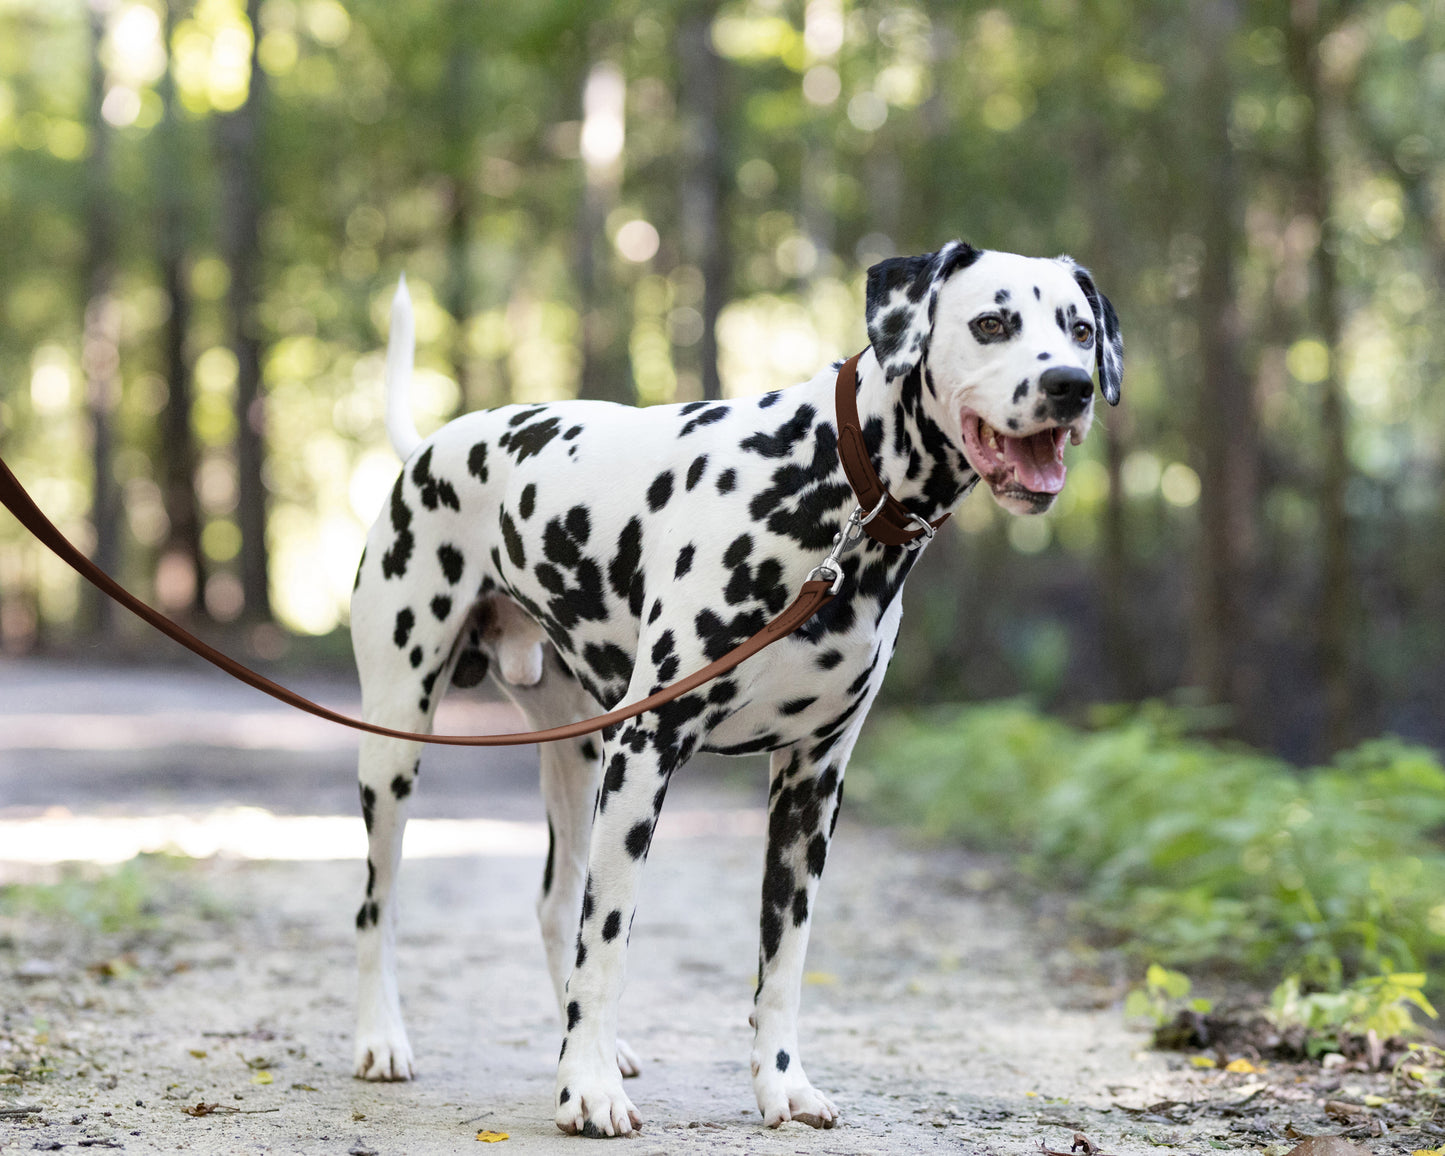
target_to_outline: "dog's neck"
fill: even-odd
[[[859,360],[857,398],[860,421],[875,471],[888,492],[908,509],[930,522],[950,512],[979,477],[930,411],[938,406],[928,382],[926,360],[909,375],[887,379],[871,348]]]

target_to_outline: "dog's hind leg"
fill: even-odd
[[[397,908],[393,889],[400,864],[408,798],[418,773],[420,745],[368,735],[361,740],[359,775],[362,809],[368,836],[366,894],[356,916],[358,956],[358,1017],[354,1049],[354,1075],[370,1080],[406,1080],[414,1075],[413,1057],[401,1013],[396,975]],[[399,729],[422,730],[430,723],[428,714],[400,712],[369,712],[367,718]]]
[[[361,739],[358,770],[362,809],[368,837],[366,893],[356,916],[358,955],[358,1016],[354,1050],[354,1075],[369,1080],[406,1080],[414,1075],[413,1055],[402,1018],[396,974],[397,907],[394,888],[400,864],[406,813],[419,769],[421,744],[367,734]],[[421,615],[405,604],[398,607],[395,588],[384,586],[379,575],[365,570],[353,601],[352,634],[361,682],[363,714],[368,721],[405,731],[427,733],[453,661],[453,641],[467,610],[459,606],[445,615],[425,609]]]
[[[801,983],[813,904],[841,801],[845,765],[860,726],[856,723],[830,743],[802,745],[774,752],[771,762],[768,835],[762,902],[759,974],[753,1021],[756,1030],[751,1062],[754,1088],[765,1125],[774,1127],[792,1119],[823,1128],[833,1128],[839,1113],[832,1102],[812,1086],[803,1069],[798,1046],[798,1019]]]
[[[562,1017],[566,1017],[565,985],[574,962],[591,827],[600,778],[600,734],[572,740],[539,745],[541,789],[548,822],[549,845],[537,908],[550,973]],[[577,682],[550,645],[545,645],[541,662],[515,654],[512,663],[498,662],[505,691],[524,714],[529,730],[559,725],[595,715],[601,708]],[[623,1040],[616,1041],[617,1064],[622,1077],[636,1076],[640,1069],[638,1058]],[[530,668],[535,661],[541,675],[530,685],[513,681],[507,676]]]

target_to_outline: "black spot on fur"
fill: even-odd
[[[583,432],[583,426],[579,425],[575,425],[567,430],[563,436],[563,440],[569,441],[573,440]]]
[[[649,487],[647,493],[647,500],[649,508],[654,513],[660,510],[670,499],[673,493],[674,479],[671,471],[663,471],[654,480]]]
[[[642,525],[639,518],[633,516],[620,532],[616,550],[607,570],[609,584],[614,594],[627,599],[632,615],[640,617],[643,599],[642,578],[640,568],[642,549]]]
[[[484,442],[477,442],[469,452],[467,462],[469,472],[480,482],[484,484],[488,481],[489,473],[487,466],[488,445]]]
[[[1022,401],[1027,394],[1029,389],[1029,381],[1025,378],[1015,389],[1011,400],[1016,404]]]
[[[708,459],[706,454],[697,457],[690,465],[686,475],[685,488],[689,493],[693,490],[700,480],[706,468]]]
[[[816,412],[811,405],[802,404],[795,413],[770,434],[759,430],[738,443],[740,449],[757,453],[766,458],[781,458],[786,456],[798,445],[811,429]]]
[[[369,834],[373,828],[376,798],[375,790],[368,786],[360,786],[360,793],[362,814],[366,830]]]
[[[583,758],[589,762],[594,760],[598,757],[599,753],[598,749],[591,738],[582,739],[579,749]]]
[[[403,775],[399,774],[391,781],[390,788],[394,796],[399,800],[405,798],[410,794],[412,787],[411,781]]]
[[[604,922],[602,930],[602,938],[607,942],[614,940],[620,932],[621,927],[620,918],[621,914],[620,910],[614,910],[609,913]]]
[[[385,578],[404,576],[414,545],[414,537],[410,529],[413,515],[403,498],[404,474],[398,477],[391,494],[390,505],[390,514],[392,526],[396,534],[393,544],[384,554],[382,560],[382,571]]]
[[[776,1067],[779,1072],[786,1072],[790,1063],[790,1058],[788,1053],[784,1050],[780,1049],[777,1054],[775,1060]]]
[[[552,416],[509,432],[499,439],[499,445],[503,445],[519,464],[528,458],[539,454],[560,433],[560,419]],[[515,425],[519,420],[524,420],[541,410],[535,410],[528,413],[516,415],[509,423]]]
[[[816,665],[823,670],[832,670],[842,661],[843,655],[839,650],[829,649],[818,655],[815,660]]]
[[[603,779],[598,805],[600,810],[605,812],[608,800],[611,794],[623,787],[626,778],[627,760],[626,755],[619,751],[614,754],[609,762],[608,767]]]
[[[528,483],[524,488],[519,499],[518,510],[520,517],[525,520],[531,517],[535,509],[536,487],[535,483]]]
[[[409,640],[410,633],[415,624],[415,614],[410,608],[404,608],[397,613],[393,637],[398,648],[404,648]]]
[[[436,510],[442,505],[459,512],[460,506],[456,491],[450,482],[433,475],[430,470],[433,448],[429,446],[417,459],[412,470],[412,480],[418,487],[420,499],[425,507],[430,510]]]
[[[574,967],[580,969],[585,963],[587,956],[587,950],[579,934],[576,946],[576,954]]]
[[[684,424],[679,433],[680,438],[686,436],[698,427],[712,424],[726,417],[730,407],[724,404],[719,404],[697,415]]]
[[[555,834],[550,817],[547,822],[549,840],[542,885],[543,896],[548,895],[552,887],[554,875],[555,842]]]
[[[450,597],[443,595],[438,595],[431,600],[430,608],[434,616],[440,621],[444,621],[451,611],[452,601]]]
[[[716,480],[715,484],[719,493],[724,494],[731,492],[736,487],[736,470],[729,468],[721,473]]]
[[[781,400],[782,395],[780,391],[773,391],[763,395],[758,401],[758,409],[764,409],[769,408]]]
[[[800,714],[817,701],[816,696],[806,696],[784,702],[779,708],[779,712],[785,716]]]
[[[686,575],[692,568],[696,547],[692,544],[688,544],[680,550],[676,560],[674,578],[679,579]]]
[[[565,1104],[570,1101],[570,1088],[564,1087],[559,1094],[559,1104]],[[563,1050],[562,1055],[565,1055],[566,1042],[564,1039],[563,1046]],[[558,1058],[560,1063],[561,1056]]]
[[[460,580],[464,569],[464,557],[460,551],[450,544],[443,543],[438,549],[437,553],[439,564],[448,583],[454,585]]]
[[[508,556],[514,566],[520,569],[526,565],[526,556],[521,537],[511,516],[507,511],[503,510],[500,517],[500,523],[504,542]]]
[[[626,836],[625,845],[630,856],[635,860],[643,858],[646,854],[649,847],[653,829],[653,823],[647,820],[643,820],[634,824]]]
[[[357,914],[356,923],[357,930],[364,930],[369,926],[376,926],[379,918],[379,908],[377,903],[373,901],[363,902]]]
[[[410,653],[409,658],[410,665],[414,668],[420,667],[424,657],[422,648],[418,645],[413,648]]]
[[[828,847],[828,841],[823,835],[817,834],[810,839],[807,850],[807,865],[810,875],[821,876],[825,866]]]
[[[581,1019],[581,1010],[578,1002],[574,1000],[568,1003],[567,1012],[567,1030],[571,1031]]]

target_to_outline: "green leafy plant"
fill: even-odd
[[[1428,970],[1445,959],[1445,853],[1435,836],[1445,819],[1445,769],[1431,752],[1392,740],[1375,740],[1340,755],[1329,765],[1302,770],[1240,745],[1204,741],[1192,732],[1202,719],[1155,704],[1132,710],[1113,709],[1094,730],[1069,726],[1016,701],[895,714],[881,719],[850,770],[850,790],[877,818],[914,824],[930,836],[1012,853],[1023,871],[1079,890],[1078,917],[1140,959],[1179,969],[1223,965],[1262,977],[1296,973],[1303,985],[1337,992],[1353,976]]]
[[[1307,1047],[1312,1055],[1338,1049],[1343,1035],[1363,1035],[1372,1031],[1381,1039],[1419,1034],[1421,1030],[1410,1009],[1416,1008],[1432,1019],[1438,1014],[1424,994],[1426,976],[1422,973],[1384,973],[1363,978],[1337,991],[1303,992],[1298,975],[1290,975],[1276,987],[1271,998],[1271,1018],[1281,1027],[1300,1026],[1308,1030]]]
[[[1189,999],[1192,983],[1188,976],[1152,962],[1146,970],[1144,985],[1131,990],[1126,998],[1124,1011],[1127,1018],[1138,1020],[1147,1020],[1157,1027],[1169,1021],[1181,1010],[1190,1010],[1204,1015],[1212,1011],[1212,1001],[1200,998]]]

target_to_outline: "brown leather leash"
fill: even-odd
[[[856,368],[861,352],[841,366],[836,389],[839,430],[839,457],[860,503],[836,537],[828,557],[808,575],[796,599],[758,632],[714,662],[643,699],[595,717],[539,731],[497,735],[449,736],[397,730],[351,717],[322,706],[261,675],[208,644],[130,593],[76,548],[42,512],[6,464],[0,458],[0,501],[31,534],[96,588],[165,635],[238,680],[282,702],[322,719],[372,734],[435,745],[470,746],[520,745],[577,738],[632,718],[663,705],[729,671],[764,648],[796,631],[836,597],[844,576],[840,558],[866,534],[887,545],[921,546],[948,515],[930,525],[892,499],[873,470],[859,424],[856,400]],[[871,502],[871,513],[865,513],[865,501]]]

